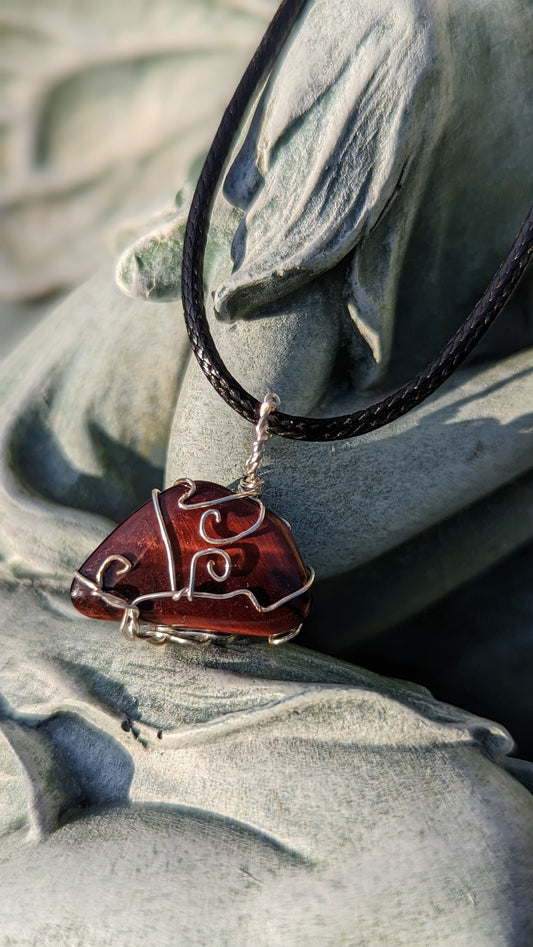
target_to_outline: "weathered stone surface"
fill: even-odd
[[[288,645],[283,652],[261,644],[195,652],[127,644],[104,623],[81,621],[65,601],[69,575],[116,522],[145,500],[148,489],[185,475],[234,484],[249,453],[251,429],[222,404],[191,359],[178,307],[125,299],[103,273],[82,288],[4,363],[0,381],[2,567],[2,754],[6,759],[5,839],[0,846],[0,927],[10,939],[42,944],[269,944],[487,944],[511,947],[532,941],[528,868],[533,840],[531,797],[505,767],[526,784],[528,767],[504,762],[513,745],[502,727],[435,701],[424,691]],[[532,172],[521,91],[525,86],[529,6],[519,0],[502,9],[499,3],[363,5],[356,17],[350,0],[314,1],[271,81],[214,209],[207,259],[206,286],[217,343],[231,370],[259,397],[274,387],[287,410],[304,413],[349,411],[414,369],[460,320],[505,251],[522,214],[523,184]],[[350,622],[336,620],[337,599],[321,621],[322,640],[347,646],[421,610],[532,538],[529,434],[531,423],[530,289],[525,285],[507,315],[520,330],[504,328],[432,401],[392,427],[343,445],[268,443],[266,504],[291,521],[306,561],[352,592]],[[121,257],[120,280],[134,295],[172,299],[182,224],[174,213]],[[500,681],[501,652],[480,647],[470,665],[470,696],[497,687],[518,690],[520,667],[511,681]],[[501,647],[513,648],[532,623],[524,613],[508,643],[508,622],[500,620]],[[390,121],[385,136],[374,112]]]
[[[108,623],[83,620],[49,589],[21,587],[4,597],[1,616],[3,639],[0,661],[3,699],[1,723],[9,782],[2,785],[2,817],[9,820],[9,832],[0,844],[0,922],[4,938],[47,945],[198,944],[301,944],[303,932],[310,944],[379,943],[454,945],[527,943],[530,936],[528,864],[533,843],[533,803],[527,791],[500,766],[512,744],[503,728],[433,700],[423,688],[389,680],[297,647],[238,643],[215,649],[154,648],[110,634]]]
[[[109,242],[115,242],[117,231],[135,229],[135,219],[161,206],[171,206],[173,193],[189,177],[215,130],[219,115],[276,5],[274,0],[223,0],[214,5],[208,0],[134,0],[126,6],[99,0],[54,0],[50,2],[4,0],[0,14],[1,36],[3,122],[0,140],[0,213],[3,221],[0,242],[0,299],[28,299],[79,283],[107,258]]]

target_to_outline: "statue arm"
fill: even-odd
[[[438,14],[425,5],[422,13],[412,2],[364,4],[355,14],[350,0],[318,0],[310,4],[257,104],[246,135],[224,181],[224,197],[243,213],[232,242],[233,271],[213,280],[214,308],[222,319],[257,313],[313,280],[347,260],[348,279],[344,289],[345,308],[382,372],[386,366],[391,345],[397,285],[412,222],[416,215],[449,92],[451,69],[447,44]],[[220,199],[213,214],[214,227],[224,208]]]

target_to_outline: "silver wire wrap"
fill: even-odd
[[[266,510],[259,497],[265,481],[257,476],[266,444],[271,436],[269,432],[269,417],[280,405],[280,398],[270,391],[261,404],[251,453],[245,465],[245,473],[240,482],[236,493],[218,499],[194,503],[188,502],[196,492],[196,483],[189,479],[178,480],[175,485],[184,484],[188,489],[178,502],[182,510],[206,508],[200,520],[200,537],[212,547],[196,552],[192,558],[188,585],[178,591],[173,553],[160,505],[158,488],[152,491],[152,502],[167,558],[170,589],[142,595],[129,602],[103,589],[106,570],[113,563],[118,563],[120,567],[117,574],[122,575],[129,571],[133,565],[124,556],[116,554],[107,557],[99,568],[94,581],[79,572],[74,574],[109,606],[123,610],[120,632],[129,640],[144,639],[157,646],[166,643],[207,645],[213,642],[222,643],[233,641],[237,636],[230,633],[218,633],[207,630],[197,630],[157,624],[150,628],[151,623],[140,622],[140,604],[145,601],[170,597],[177,602],[182,596],[192,603],[194,598],[229,599],[242,595],[247,597],[259,613],[271,612],[306,592],[314,581],[314,571],[307,566],[307,579],[303,586],[268,606],[261,606],[253,592],[246,588],[219,594],[195,591],[196,564],[199,558],[209,555],[220,556],[224,562],[221,574],[215,570],[213,560],[208,561],[207,570],[213,581],[222,582],[228,578],[232,564],[228,553],[220,547],[229,543],[234,544],[255,532],[263,522]],[[206,533],[206,520],[211,517],[218,523],[221,518],[217,506],[234,500],[240,496],[245,496],[257,503],[259,508],[258,517],[253,525],[237,535],[225,538],[211,537]],[[278,645],[290,640],[298,634],[302,624],[288,631],[266,637],[269,644]]]
[[[245,465],[245,473],[238,486],[238,493],[246,495],[260,495],[265,481],[258,477],[257,472],[262,460],[266,443],[271,436],[268,429],[269,425],[269,417],[280,405],[280,398],[274,393],[270,392],[265,397],[260,406],[259,418],[255,426],[255,437],[252,447],[252,452]]]
[[[266,511],[263,502],[256,496],[238,492],[211,500],[195,502],[196,484],[193,480],[186,478],[176,481],[176,485],[183,485],[187,488],[178,503],[181,510],[204,510],[200,521],[199,534],[208,547],[197,551],[191,558],[187,585],[177,589],[175,562],[171,544],[161,509],[158,489],[152,490],[152,502],[161,538],[166,554],[170,588],[140,595],[129,602],[103,587],[109,566],[116,565],[116,576],[125,576],[132,568],[132,563],[122,554],[113,554],[106,557],[99,567],[94,581],[77,570],[74,575],[108,606],[122,610],[121,633],[129,640],[140,638],[156,645],[172,642],[178,644],[194,644],[226,643],[235,639],[236,635],[229,633],[218,633],[208,629],[198,630],[141,621],[140,607],[144,602],[170,598],[177,601],[185,597],[190,603],[195,599],[225,600],[245,596],[259,614],[266,614],[274,611],[308,591],[314,580],[314,571],[307,566],[307,580],[299,588],[268,605],[261,606],[251,589],[243,588],[223,593],[203,592],[195,589],[197,561],[208,555],[207,572],[214,582],[225,582],[230,575],[232,564],[231,556],[220,546],[228,544],[233,545],[257,531],[263,523]],[[210,517],[220,523],[220,516],[217,507],[245,496],[258,506],[258,516],[252,526],[238,534],[224,538],[210,537],[205,530],[206,520]],[[257,491],[257,470],[268,434],[266,427],[270,413],[279,401],[275,395],[269,395],[269,406],[255,428],[257,436],[250,462],[251,478],[255,478],[254,495]],[[278,645],[294,638],[300,630],[300,625],[288,631],[271,635],[266,638],[269,644]],[[217,556],[220,560],[221,571],[217,571],[214,563]]]

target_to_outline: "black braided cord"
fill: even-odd
[[[238,86],[224,114],[206,159],[193,197],[184,239],[182,282],[182,297],[186,326],[194,353],[207,378],[227,404],[249,421],[255,423],[259,414],[260,402],[249,394],[227,370],[215,346],[208,324],[203,299],[203,263],[210,208],[223,167],[251,96],[261,80],[272,67],[306,0],[283,0]],[[394,421],[421,403],[446,381],[474,348],[499,314],[525,269],[533,251],[533,207],[509,253],[471,313],[440,353],[417,375],[392,394],[362,410],[342,416],[321,419],[293,416],[276,411],[270,415],[269,428],[272,433],[289,438],[307,441],[328,441],[345,439],[365,434]]]

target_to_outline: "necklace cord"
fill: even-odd
[[[306,0],[283,0],[245,72],[223,116],[202,169],[192,201],[184,238],[182,277],[182,296],[185,321],[193,351],[205,375],[225,402],[254,425],[259,417],[261,403],[246,391],[226,368],[215,346],[208,324],[203,297],[203,265],[210,210],[223,167],[247,106],[258,84],[272,67]],[[292,416],[276,410],[269,416],[269,433],[303,441],[332,441],[363,435],[394,421],[419,405],[445,382],[471,352],[498,316],[520,279],[533,252],[533,211],[532,207],[504,261],[470,314],[447,344],[427,366],[395,392],[380,401],[354,413],[331,418],[315,418]]]

